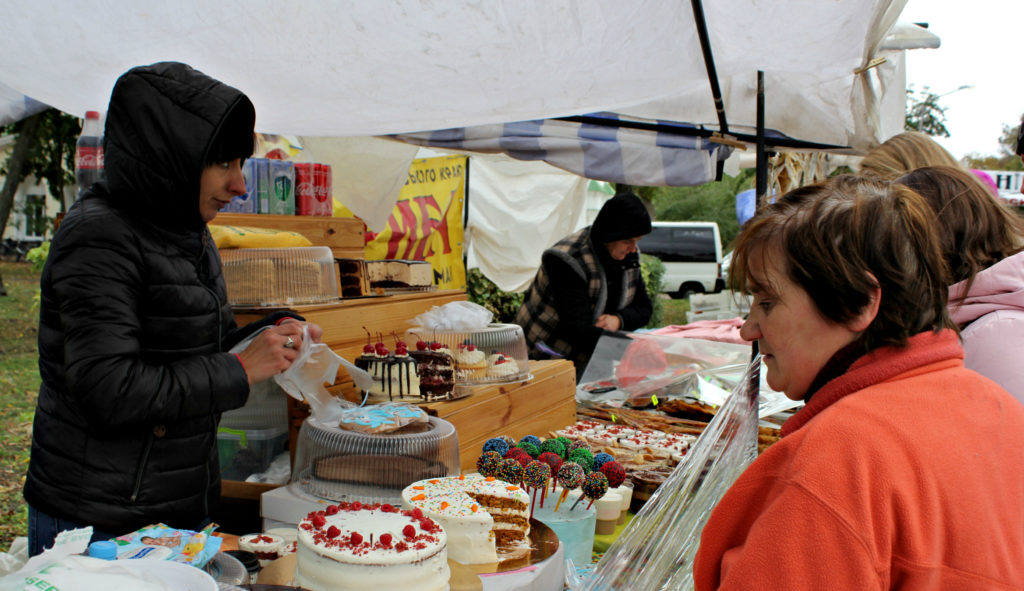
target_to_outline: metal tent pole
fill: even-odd
[[[703,56],[721,133],[723,136],[729,133],[724,104],[715,65],[702,4],[701,0],[691,0],[692,9]],[[721,180],[724,169],[724,160],[718,160],[716,167],[716,180]]]

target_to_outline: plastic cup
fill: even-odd
[[[633,486],[631,482],[625,482],[618,487],[610,490],[620,493],[621,499],[620,514],[616,523],[621,524],[625,523],[625,518],[630,506],[633,490]]]
[[[543,507],[535,506],[533,517],[553,530],[565,548],[566,557],[571,559],[576,566],[584,566],[592,563],[592,558],[597,512],[594,506],[586,509],[589,499],[584,499],[572,511],[571,506],[579,499],[579,490],[570,493],[555,512],[558,496],[549,496]]]
[[[610,490],[601,498],[595,501],[594,506],[597,512],[597,518],[595,532],[598,535],[605,535],[614,533],[621,511],[622,499],[619,493]]]

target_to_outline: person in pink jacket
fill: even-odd
[[[908,186],[924,198],[937,216],[942,254],[950,269],[952,284],[949,289],[949,312],[960,330],[966,366],[996,381],[1024,404],[1024,366],[1020,362],[1024,344],[1024,219],[994,198],[971,174],[955,167],[921,167],[901,177],[896,182]]]
[[[784,424],[781,439],[766,450],[734,482],[712,512],[702,532],[692,573],[697,591],[722,590],[922,589],[971,591],[1024,588],[1024,407],[993,381],[963,367],[963,352],[946,310],[948,275],[939,250],[935,220],[923,199],[905,186],[861,177],[841,176],[822,184],[796,189],[759,212],[743,229],[736,241],[730,275],[734,285],[744,285],[754,300],[740,334],[757,343],[770,387],[807,403]]]

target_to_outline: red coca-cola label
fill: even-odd
[[[299,215],[314,215],[316,204],[315,192],[314,171],[315,164],[310,163],[294,163],[295,173],[296,192],[295,196],[296,202],[296,213]]]
[[[76,169],[103,169],[103,147],[97,147],[81,146],[76,148],[75,161],[75,165]]]

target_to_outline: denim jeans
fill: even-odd
[[[28,528],[29,556],[41,554],[44,548],[52,548],[55,538],[59,532],[84,527],[88,524],[81,524],[69,520],[51,516],[29,505]],[[94,529],[92,537],[90,541],[107,540],[115,537],[120,534],[112,534]]]

